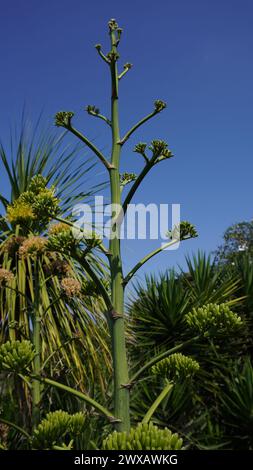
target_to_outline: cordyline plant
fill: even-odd
[[[111,158],[106,157],[90,140],[74,127],[73,122],[74,112],[62,111],[57,113],[55,122],[57,126],[62,126],[88,146],[96,155],[107,171],[110,179],[111,201],[112,207],[121,207],[121,212],[118,216],[118,223],[114,221],[111,229],[114,235],[110,238],[109,250],[105,253],[108,257],[110,269],[111,291],[109,296],[100,280],[92,275],[103,297],[107,307],[106,315],[110,330],[112,347],[114,379],[114,408],[115,426],[118,431],[129,431],[130,427],[129,396],[132,383],[129,377],[125,335],[124,300],[124,289],[133,276],[147,261],[167,247],[178,241],[178,237],[174,237],[172,233],[168,234],[171,239],[163,247],[154,251],[138,262],[128,274],[123,274],[120,238],[120,224],[134,195],[144,178],[153,167],[162,161],[173,157],[172,153],[168,148],[167,143],[161,140],[153,140],[149,146],[143,142],[136,145],[134,151],[140,154],[144,160],[144,167],[138,176],[128,173],[120,174],[120,163],[122,150],[124,145],[139,127],[157,115],[166,108],[166,104],[160,100],[156,100],[152,112],[138,122],[122,137],[120,132],[119,113],[119,83],[131,68],[132,64],[126,62],[122,72],[118,72],[118,65],[119,55],[118,48],[121,38],[122,30],[113,18],[109,23],[109,33],[111,44],[111,51],[105,56],[99,43],[95,46],[100,56],[110,71],[111,79],[111,114],[110,119],[101,114],[99,109],[94,106],[89,105],[86,109],[89,114],[102,120],[111,128],[112,135]],[[193,226],[187,222],[181,222],[181,239],[191,238],[197,235]],[[130,190],[122,202],[122,188],[127,184],[131,184]],[[149,157],[147,150],[151,153]]]

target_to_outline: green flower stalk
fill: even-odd
[[[117,221],[113,221],[111,229],[111,235],[108,251],[104,248],[102,243],[93,238],[85,239],[85,233],[83,238],[84,248],[78,252],[78,259],[96,287],[96,291],[103,297],[107,309],[105,313],[110,331],[113,362],[113,378],[114,388],[113,397],[114,401],[113,422],[117,432],[129,433],[130,429],[130,414],[129,395],[132,384],[129,379],[125,332],[124,297],[124,291],[127,284],[138,270],[150,259],[167,247],[174,244],[176,240],[171,240],[166,244],[146,256],[133,267],[128,274],[124,275],[123,271],[120,238],[120,224],[134,195],[147,174],[157,164],[172,157],[172,153],[169,149],[167,143],[161,140],[153,140],[149,146],[143,142],[136,145],[134,151],[142,155],[144,159],[144,166],[138,176],[133,173],[120,173],[120,167],[122,150],[124,145],[136,130],[166,108],[166,103],[158,98],[154,103],[153,110],[129,129],[122,138],[120,129],[119,112],[119,81],[132,69],[132,64],[128,62],[123,67],[123,71],[118,71],[119,54],[118,49],[122,36],[122,30],[114,19],[109,20],[110,51],[107,55],[103,53],[101,43],[95,46],[98,54],[109,69],[111,80],[111,107],[109,119],[101,114],[99,108],[93,105],[87,105],[86,110],[89,115],[101,119],[110,127],[112,136],[110,157],[105,155],[81,132],[74,127],[73,123],[74,113],[67,111],[61,111],[55,115],[55,125],[63,127],[75,136],[93,152],[104,166],[108,172],[110,184],[110,203],[115,207],[121,208]],[[98,248],[107,256],[109,264],[111,285],[109,290],[98,277],[85,257],[92,248]],[[71,242],[70,232],[64,231],[50,234],[48,243],[56,250],[64,250],[67,245],[74,254],[75,248]],[[131,187],[122,201],[123,190],[127,184]],[[197,235],[188,227],[187,238]],[[147,150],[151,152],[149,156],[145,155]]]
[[[200,367],[197,361],[180,353],[174,353],[163,359],[157,362],[151,367],[151,371],[153,375],[157,377],[157,379],[163,379],[162,381],[164,384],[163,388],[161,392],[156,398],[146,413],[142,421],[144,424],[149,422],[156,410],[164,399],[168,396],[172,389],[175,383],[184,380],[189,380],[199,371]]]

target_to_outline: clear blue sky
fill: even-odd
[[[140,168],[141,157],[130,151],[138,141],[149,141],[156,137],[167,140],[176,157],[158,166],[146,180],[135,201],[144,202],[181,203],[183,218],[196,224],[200,235],[198,239],[187,242],[176,252],[164,252],[141,272],[157,271],[182,262],[185,254],[201,249],[210,252],[220,243],[223,231],[233,222],[252,219],[252,180],[253,170],[252,157],[253,135],[253,5],[251,0],[157,0],[153,2],[145,0],[111,1],[98,0],[94,2],[82,0],[10,0],[1,2],[0,35],[1,84],[0,89],[0,136],[5,140],[11,123],[18,122],[25,101],[31,117],[37,116],[43,107],[45,120],[52,123],[55,112],[62,109],[73,110],[79,115],[78,123],[99,145],[108,149],[108,133],[101,123],[82,112],[85,104],[97,104],[105,113],[109,105],[109,76],[104,63],[99,59],[93,45],[102,43],[106,52],[108,47],[107,20],[115,17],[124,30],[121,46],[121,63],[131,62],[135,65],[121,84],[121,125],[125,131],[131,124],[151,110],[155,99],[160,98],[168,103],[167,110],[140,130],[126,148],[123,159],[123,170],[136,171]],[[157,242],[125,242],[126,266],[130,267],[139,257],[156,246]],[[1,185],[7,184],[1,176]]]

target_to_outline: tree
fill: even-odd
[[[248,222],[244,221],[239,223],[232,225],[226,230],[223,236],[223,244],[219,246],[215,253],[216,262],[220,263],[233,262],[236,258],[240,258],[246,252],[251,258],[253,254],[253,221]]]

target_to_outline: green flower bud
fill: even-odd
[[[153,153],[153,157],[159,157],[164,154],[167,150],[168,145],[165,141],[159,140],[153,140],[150,145],[149,148],[152,152]]]
[[[99,114],[100,112],[100,110],[93,105],[87,105],[86,108],[86,112],[87,110],[88,114]]]
[[[68,128],[71,126],[71,120],[74,115],[74,113],[69,111],[61,111],[55,114],[55,125],[59,127],[63,127]]]
[[[115,431],[111,434],[102,442],[102,450],[178,450],[182,448],[182,439],[175,433],[173,434],[168,428],[160,429],[151,423],[147,424],[139,423],[137,426],[130,429],[129,433],[123,432],[117,432]]]
[[[181,221],[180,224],[176,225],[171,231],[168,231],[166,235],[171,239],[176,240],[184,240],[190,238],[194,238],[198,236],[197,230],[196,230],[195,226],[187,221]]]
[[[87,248],[92,249],[97,247],[101,245],[102,239],[100,235],[93,230],[84,230],[82,233],[83,239],[87,247]]]
[[[175,381],[192,377],[200,368],[200,367],[197,361],[180,353],[175,353],[164,359],[160,361],[151,368],[152,373],[157,376],[165,378],[171,381]]]
[[[117,23],[115,19],[110,19],[108,23],[110,33],[111,32],[117,30],[119,28]]]
[[[118,52],[109,52],[106,57],[108,58],[110,62],[116,62],[119,58],[120,57]]]
[[[120,185],[123,187],[131,182],[136,180],[137,176],[135,173],[126,173],[126,172],[122,174],[120,178]]]
[[[81,434],[84,430],[85,424],[85,415],[79,412],[73,415],[61,410],[59,410],[52,412],[48,413],[38,426],[33,432],[32,443],[34,449],[52,449],[56,445],[66,447],[64,440],[67,436],[70,438],[74,438]]]
[[[52,251],[56,251],[64,253],[69,253],[79,245],[79,240],[73,236],[72,229],[69,225],[65,224],[60,225],[56,224],[56,226],[53,225],[50,229],[49,233],[48,242],[48,248]]]
[[[14,371],[18,373],[23,372],[29,367],[34,358],[34,351],[33,346],[31,342],[26,340],[20,341],[8,341],[0,346],[0,370],[9,370]]]
[[[211,336],[227,335],[228,333],[235,334],[242,328],[243,324],[240,316],[230,310],[229,306],[224,303],[219,305],[211,303],[198,308],[193,308],[193,310],[185,316],[185,321],[189,328],[195,332],[205,335],[207,334]]]
[[[161,100],[156,100],[154,103],[155,111],[158,113],[162,111],[162,110],[166,108],[166,106],[167,106],[165,102]]]
[[[137,144],[134,149],[134,152],[139,153],[142,155],[146,154],[145,153],[145,149],[146,150],[147,145],[148,144],[144,143],[141,142]]]

